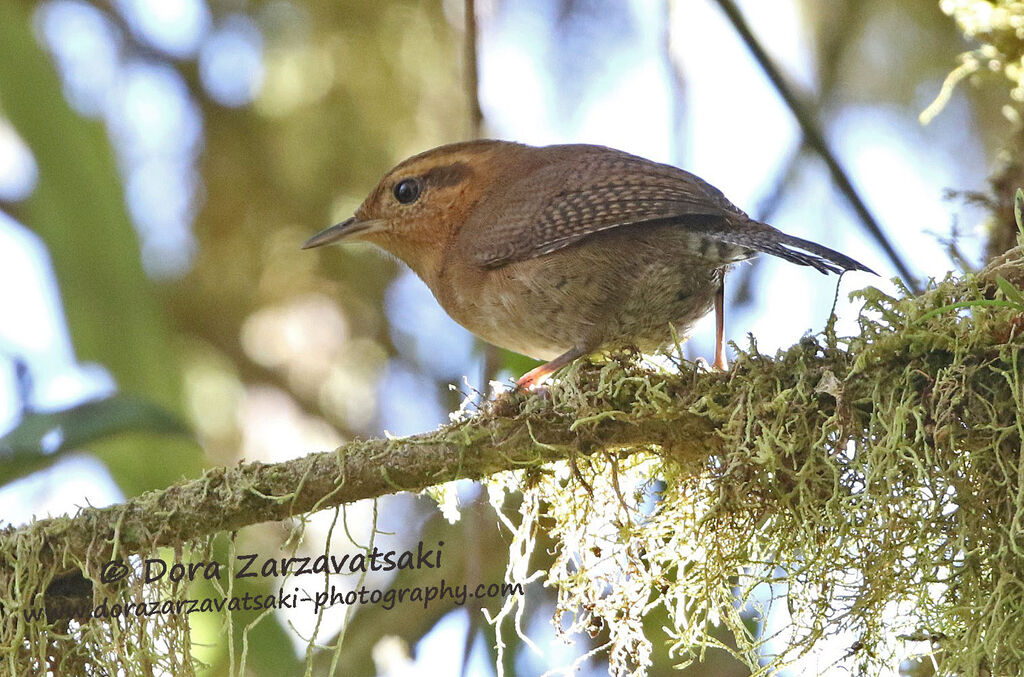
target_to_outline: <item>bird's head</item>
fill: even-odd
[[[444,250],[465,222],[478,201],[501,175],[500,167],[525,146],[501,141],[481,140],[442,146],[409,158],[387,173],[350,218],[317,234],[304,244],[302,248],[312,248],[342,240],[359,240],[374,243],[403,260],[429,284],[437,275]]]

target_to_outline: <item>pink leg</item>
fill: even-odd
[[[586,354],[588,351],[579,347],[574,347],[566,352],[526,373],[517,382],[517,387],[526,390],[530,390],[541,384],[549,376],[558,369],[568,364],[579,357]]]
[[[728,366],[724,342],[724,279],[716,293],[714,301],[714,305],[716,317],[716,350],[713,368],[718,371],[728,371]]]

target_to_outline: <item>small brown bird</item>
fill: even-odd
[[[494,139],[444,145],[407,159],[389,172],[349,219],[314,236],[303,247],[310,248],[345,239],[371,241],[404,261],[419,275],[451,317],[487,342],[547,362],[518,379],[519,387],[529,388],[574,359],[602,349],[634,345],[646,353],[668,342],[672,323],[681,337],[714,306],[717,320],[716,368],[725,370],[723,280],[728,267],[763,252],[827,273],[870,269],[843,254],[752,220],[712,186],[691,173],[610,148],[591,145],[531,146]]]

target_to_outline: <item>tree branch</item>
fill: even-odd
[[[693,415],[687,425],[676,417],[638,421],[627,418],[602,420],[587,436],[573,427],[579,411],[556,407],[535,395],[512,394],[492,403],[480,414],[429,433],[401,439],[377,439],[350,442],[331,452],[323,452],[284,462],[269,464],[255,462],[207,470],[200,478],[138,496],[122,504],[103,508],[85,508],[72,518],[52,518],[0,532],[0,552],[17,553],[16,541],[42,537],[47,543],[37,564],[41,567],[61,567],[66,552],[75,552],[75,559],[97,562],[172,545],[246,526],[401,491],[419,491],[427,487],[455,479],[478,479],[502,470],[539,466],[577,452],[587,453],[604,447],[658,444],[668,449],[714,447],[713,428]],[[580,378],[594,378],[601,369],[592,364],[579,369]],[[699,381],[721,375],[691,376],[693,388],[699,388]]]
[[[855,406],[879,379],[890,378],[895,368],[905,371],[908,349],[924,334],[941,336],[937,327],[956,321],[952,304],[977,303],[990,309],[998,275],[1019,289],[1024,287],[1024,271],[1018,247],[978,274],[944,282],[919,296],[895,300],[873,289],[865,292],[873,311],[888,315],[840,348],[838,338],[828,333],[804,340],[773,357],[743,350],[730,373],[702,373],[689,363],[672,373],[645,371],[631,355],[619,354],[604,364],[576,363],[553,385],[549,396],[509,394],[487,404],[483,410],[438,430],[406,438],[353,441],[335,450],[271,465],[257,462],[208,470],[200,477],[105,508],[85,508],[75,516],[54,518],[0,531],[0,592],[11,589],[15,558],[31,543],[35,567],[64,571],[80,561],[91,578],[106,560],[175,545],[260,522],[275,520],[400,491],[414,491],[455,479],[478,479],[500,471],[527,468],[603,450],[628,453],[642,447],[658,447],[662,456],[697,473],[711,455],[756,444],[759,430],[735,430],[736,413],[752,406],[769,406],[780,389],[824,393],[814,407],[787,410],[788,427],[823,430],[822,440],[831,425],[840,436],[871,439],[871,409]],[[912,365],[924,378],[941,371],[954,354],[937,352]],[[997,348],[1020,339],[1021,329],[1008,326],[983,338]]]

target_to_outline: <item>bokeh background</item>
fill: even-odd
[[[424,285],[402,265],[363,244],[302,252],[307,236],[348,216],[385,171],[405,156],[445,143],[484,135],[536,144],[582,142],[608,145],[692,170],[724,191],[734,203],[786,231],[842,250],[883,275],[846,275],[838,292],[839,332],[854,332],[857,308],[846,293],[868,283],[895,290],[896,263],[870,234],[717,0],[478,0],[469,16],[463,1],[391,0],[4,0],[0,10],[0,525],[107,504],[196,475],[206,466],[292,458],[360,436],[416,433],[436,426],[491,379],[507,381],[532,366],[524,357],[487,350],[441,311]],[[737,4],[754,34],[792,85],[914,283],[982,262],[986,238],[981,210],[955,191],[982,191],[1011,127],[1000,107],[1004,88],[987,79],[958,89],[927,126],[919,120],[968,45],[935,0],[746,0]],[[448,606],[360,610],[328,616],[316,633],[320,644],[341,642],[339,674],[492,674],[494,636],[478,609]],[[506,559],[499,521],[476,486],[464,482],[456,487],[462,520],[450,525],[430,499],[400,495],[349,507],[332,549],[443,540],[452,579],[502,580]],[[837,293],[835,278],[765,258],[732,273],[728,287],[728,337],[746,346],[749,331],[767,353],[823,328]],[[250,635],[251,674],[300,673],[315,621],[308,613],[269,616]],[[542,653],[511,639],[505,674],[533,675],[586,653],[589,637],[567,646],[554,637],[547,591],[533,585],[524,626]],[[193,619],[211,675],[224,673],[228,644],[218,619]],[[261,525],[239,535],[246,547],[273,554],[289,534],[282,525]],[[716,652],[689,674],[745,675],[738,664]],[[301,549],[322,552],[331,516],[312,516]],[[687,347],[689,357],[712,355],[713,322],[705,321]],[[821,669],[843,648],[825,646],[792,670]],[[598,656],[583,663],[584,673],[604,673]],[[312,661],[328,660],[331,652],[314,649]],[[659,654],[658,671],[672,662]]]

